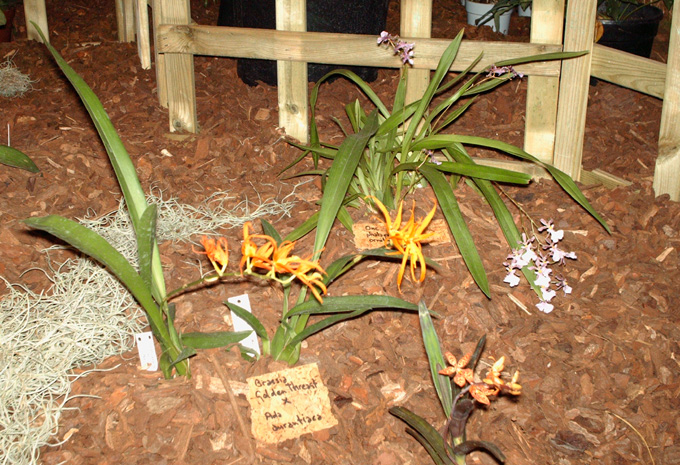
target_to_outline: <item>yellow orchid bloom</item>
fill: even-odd
[[[196,253],[207,255],[208,258],[214,267],[219,276],[223,276],[228,264],[228,244],[226,238],[222,237],[218,238],[217,240],[203,236],[201,239],[201,244],[205,250],[203,251],[195,250],[192,245],[192,250]]]
[[[426,275],[426,263],[425,258],[422,252],[422,242],[432,236],[434,233],[423,233],[433,219],[437,206],[436,200],[432,209],[424,219],[420,222],[416,222],[414,218],[415,202],[412,208],[411,216],[407,223],[402,227],[401,222],[403,206],[403,202],[400,203],[395,219],[392,221],[388,211],[382,203],[376,198],[372,197],[377,207],[383,214],[388,236],[385,241],[386,247],[397,249],[394,253],[403,255],[402,261],[397,279],[398,287],[401,293],[400,287],[406,268],[407,262],[410,262],[410,269],[411,277],[413,281],[423,282]],[[416,278],[416,268],[420,267],[419,278]]]

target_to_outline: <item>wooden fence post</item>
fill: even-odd
[[[410,38],[430,38],[432,26],[432,0],[402,0],[400,6],[401,10],[400,21],[400,36]],[[430,69],[414,69],[412,68],[408,70],[408,78],[406,90],[405,103],[407,104],[419,99],[422,97],[429,84],[430,78]],[[414,50],[416,61],[418,54],[417,43]]]
[[[42,42],[41,38],[37,31],[31,23],[31,22],[35,22],[39,27],[49,43],[49,33],[46,10],[45,4],[45,0],[24,0],[24,10],[25,14],[28,39]]]
[[[118,35],[118,40],[121,42],[133,42],[135,37],[135,25],[134,12],[135,6],[134,4],[135,0],[115,0],[115,4]]]
[[[193,55],[188,53],[164,53],[165,80],[171,132],[180,131],[197,132],[196,107]],[[161,0],[160,23],[165,24],[183,25],[190,26],[190,15],[189,0]]]
[[[137,38],[138,54],[142,68],[143,69],[150,69],[151,65],[149,29],[148,5],[147,0],[134,0],[135,14],[135,27]]]
[[[678,17],[680,13],[680,0],[673,7],[668,56],[659,141],[659,154],[656,162],[653,185],[656,195],[669,194],[672,200],[680,202],[680,54],[680,21]]]
[[[308,92],[307,88],[308,76],[307,62],[279,61],[277,63],[277,78],[278,92],[279,126],[285,130],[286,134],[303,142],[308,142]],[[276,0],[276,29],[280,30],[306,32],[306,0]]]
[[[554,165],[563,171],[576,181],[580,180],[582,165],[582,158],[589,85],[594,34],[597,0],[569,0],[567,4],[566,25],[564,41],[564,51],[588,51],[589,53],[583,56],[566,60],[562,63],[562,68],[556,125]]]
[[[160,105],[166,108],[168,107],[167,86],[165,68],[165,53],[159,53],[160,44],[157,39],[158,35],[158,30],[161,23],[162,12],[164,0],[152,0],[152,17],[154,36],[153,38],[154,46],[157,93]]]
[[[529,76],[527,86],[524,150],[545,162],[552,163],[555,143],[555,132],[559,91],[559,77]],[[565,0],[532,0],[531,43],[562,44]]]

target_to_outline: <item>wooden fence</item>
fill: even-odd
[[[565,14],[565,0],[532,0],[531,43],[464,41],[450,70],[462,71],[483,51],[483,58],[477,69],[504,59],[557,51],[592,51],[583,57],[560,62],[542,62],[517,67],[528,76],[524,149],[542,160],[553,164],[575,179],[585,183],[624,184],[622,180],[597,169],[589,172],[582,169],[582,156],[589,82],[592,76],[663,99],[658,157],[655,168],[654,188],[657,195],[668,193],[673,200],[680,201],[680,44],[679,5],[674,6],[667,65],[662,63],[593,44],[597,0],[569,0]],[[308,136],[307,62],[401,68],[401,61],[389,51],[376,46],[376,37],[370,36],[306,32],[305,0],[276,0],[277,31],[196,25],[191,23],[188,0],[116,0],[120,40],[133,40],[136,31],[143,66],[150,66],[147,3],[151,6],[155,33],[155,60],[159,102],[169,110],[170,130],[196,132],[198,127],[196,109],[193,56],[199,55],[278,60],[279,125],[291,136],[304,141]],[[449,41],[430,38],[431,28],[432,0],[401,0],[401,34],[405,40],[417,42],[417,58],[409,76],[407,95],[409,102],[419,97],[428,83],[429,75]],[[32,16],[46,27],[44,0],[24,0],[27,22]],[[504,162],[502,166],[537,174],[535,167],[520,163]]]

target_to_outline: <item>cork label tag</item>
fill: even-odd
[[[332,427],[338,423],[332,413],[327,389],[321,379],[318,367],[315,363],[248,378],[247,380],[249,388],[247,398],[251,408],[252,433],[257,440],[266,443],[276,443]]]
[[[355,239],[355,246],[360,250],[370,249],[384,247],[384,241],[388,237],[383,223],[361,222],[353,223],[353,232]],[[431,244],[437,244],[450,242],[448,226],[444,219],[436,219],[431,222],[425,232],[432,232],[435,234],[423,242]]]

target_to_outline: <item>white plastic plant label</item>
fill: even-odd
[[[256,333],[253,331],[251,334],[240,342],[241,345],[254,351],[259,355],[261,354]],[[235,304],[249,312],[252,313],[248,295],[244,293],[243,295],[235,296],[227,299],[229,303]],[[253,330],[253,328],[245,321],[232,312],[231,313],[233,328],[235,332]]]
[[[153,340],[152,332],[146,332],[135,334],[135,339],[138,350],[140,360],[142,369],[148,371],[158,371],[158,360]]]

